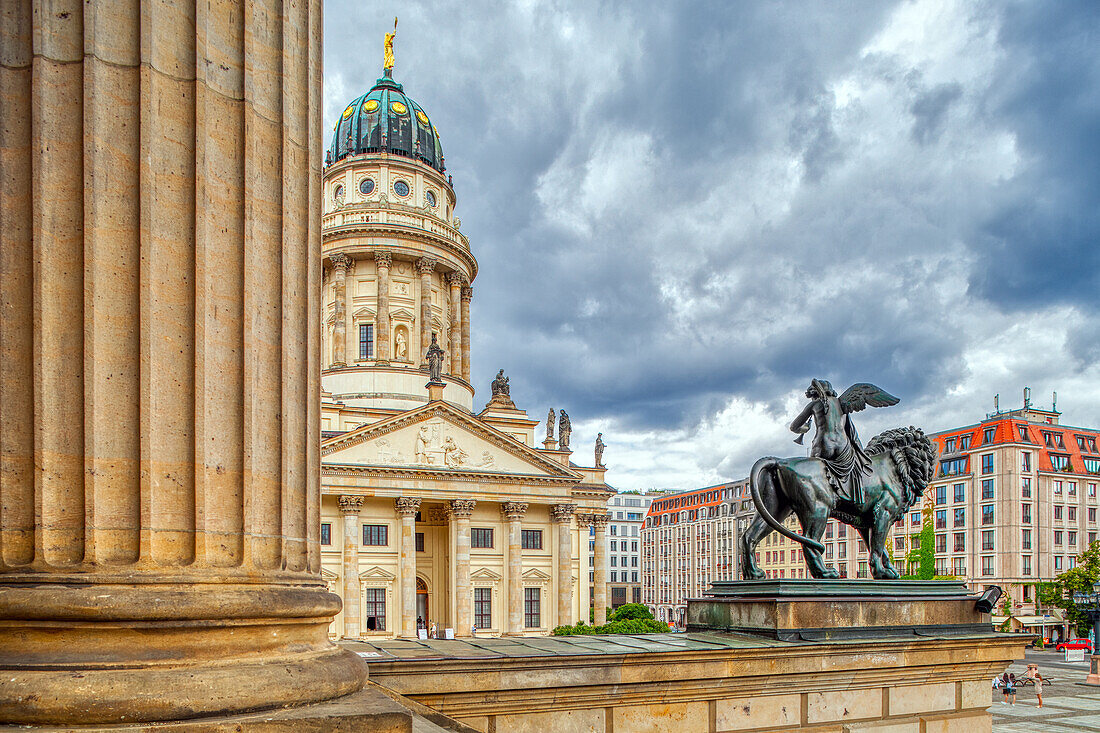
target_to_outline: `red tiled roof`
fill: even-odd
[[[1085,458],[1100,462],[1100,451],[1091,451],[1088,442],[1084,452],[1078,444],[1077,436],[1092,438],[1100,449],[1100,431],[1069,426],[1030,422],[1018,417],[1004,417],[988,420],[976,425],[944,431],[931,436],[942,454],[948,439],[955,438],[955,449],[952,454],[972,454],[980,451],[988,445],[984,439],[984,432],[991,427],[995,430],[992,445],[1017,444],[1030,446],[1034,451],[1035,467],[1041,471],[1052,471],[1050,454],[1068,456],[1074,473],[1090,475],[1086,470],[1084,462]],[[971,435],[971,444],[965,451],[960,448],[962,437]],[[1019,427],[1026,428],[1027,441],[1021,440]],[[1047,446],[1045,434],[1050,434],[1053,445]],[[1057,445],[1055,436],[1061,436],[1062,446]]]
[[[735,492],[733,496],[723,498],[721,490],[729,488],[736,489],[743,489],[744,497],[749,496],[746,482],[731,482],[678,493],[654,499],[650,505],[647,517],[693,509],[717,506],[727,502],[732,498],[743,498],[740,494]],[[714,492],[713,497],[707,497],[708,492]]]

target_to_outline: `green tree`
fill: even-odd
[[[650,610],[645,605],[638,603],[629,603],[620,606],[612,611],[608,619],[609,622],[624,620],[639,619],[655,619]]]
[[[1092,625],[1087,615],[1079,609],[1073,598],[1075,593],[1092,594],[1094,584],[1100,581],[1100,541],[1095,541],[1082,553],[1077,558],[1076,566],[1058,575],[1053,582],[1041,583],[1038,589],[1039,602],[1045,606],[1053,606],[1063,609],[1067,620],[1080,628],[1088,628]]]
[[[916,567],[916,573],[905,576],[906,579],[930,580],[935,578],[935,534],[933,522],[933,506],[931,502],[926,502],[922,509],[922,526],[919,535],[919,547],[912,549],[906,558],[910,568]]]

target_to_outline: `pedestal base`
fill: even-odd
[[[991,631],[990,615],[976,610],[977,596],[970,593],[963,583],[952,581],[864,581],[766,580],[715,583],[706,597],[688,601],[687,627],[689,631],[716,630],[748,633],[786,640],[817,641],[935,634],[940,635],[985,633]]]
[[[1093,685],[1100,687],[1100,655],[1095,654],[1090,657],[1090,671],[1084,684]]]

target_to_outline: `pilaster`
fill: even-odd
[[[529,504],[521,502],[506,502],[501,505],[501,512],[508,524],[507,585],[507,619],[505,634],[518,635],[523,634],[523,596],[522,573],[522,532],[521,523]]]

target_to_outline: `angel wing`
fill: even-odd
[[[885,407],[897,404],[900,400],[875,385],[868,383],[855,383],[837,398],[844,412],[849,413],[863,410],[868,405],[875,407]]]

